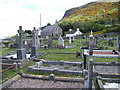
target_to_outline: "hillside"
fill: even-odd
[[[119,2],[120,0],[97,0],[97,2]]]
[[[97,31],[104,30],[104,29],[109,27],[113,28],[113,26],[118,26],[119,21],[120,17],[119,14],[120,2],[111,2],[114,1],[116,0],[113,0],[110,2],[100,2],[96,1],[98,2],[91,2],[85,5],[78,7],[67,10],[64,15],[62,20],[59,23],[59,24],[64,31],[68,31],[70,28],[75,29],[78,27],[79,27],[81,31],[86,32],[92,31],[90,30]],[[116,30],[109,30],[112,31],[118,31]],[[103,1],[104,0],[99,0],[99,1]],[[118,1],[120,0],[117,0]]]

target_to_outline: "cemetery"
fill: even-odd
[[[120,35],[118,34],[112,35],[106,38],[103,34],[100,38],[94,38],[98,36],[93,35],[92,30],[91,32],[87,37],[81,36],[78,40],[75,36],[74,38],[70,36],[70,37],[66,38],[61,36],[61,35],[55,39],[51,37],[50,36],[43,39],[42,37],[38,37],[38,33],[39,31],[34,27],[33,26],[32,37],[30,38],[31,42],[32,43],[25,41],[27,37],[24,37],[24,31],[21,26],[19,26],[18,35],[19,33],[18,40],[19,45],[17,48],[11,49],[8,49],[8,54],[4,53],[0,56],[1,65],[0,76],[2,76],[1,81],[0,79],[1,87],[4,88],[36,88],[34,87],[41,88],[88,88],[92,90],[92,88],[97,88],[101,89],[110,88],[117,88],[120,84],[120,74],[118,69],[120,68],[120,60],[119,62],[120,56]],[[44,85],[39,85],[38,83],[44,83]],[[4,46],[3,50],[3,52],[5,48]],[[53,84],[49,86],[48,84]],[[31,44],[30,48],[29,44]],[[27,83],[29,84],[24,84]]]
[[[53,89],[70,90],[120,90],[120,29],[120,18],[119,14],[120,4],[120,0],[58,0],[60,1],[54,0],[1,0],[0,3],[1,10],[0,19],[1,26],[0,28],[1,32],[0,37],[0,89],[3,90],[22,89],[20,90],[43,89],[48,89],[55,90]],[[63,17],[60,16],[64,13]]]

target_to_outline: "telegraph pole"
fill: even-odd
[[[41,12],[40,14],[40,28],[41,26]]]

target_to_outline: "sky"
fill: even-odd
[[[96,0],[0,0],[0,38],[2,37],[6,37],[11,36],[17,34],[17,30],[18,30],[20,25],[21,26],[23,27],[23,30],[33,30],[33,27],[37,27],[36,28],[40,27],[40,13],[41,15],[41,26],[45,26],[48,23],[54,24],[56,20],[59,21],[63,16],[66,10],[70,9],[71,8],[80,6],[90,2],[94,1]]]

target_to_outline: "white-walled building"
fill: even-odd
[[[82,35],[82,33],[79,29],[78,27],[77,30],[73,30],[71,29],[66,33],[66,37],[73,37],[77,35]]]

